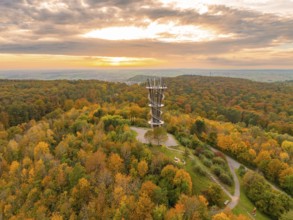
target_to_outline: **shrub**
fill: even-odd
[[[259,210],[267,214],[273,218],[271,219],[277,219],[284,213],[289,211],[292,207],[293,201],[291,197],[286,194],[272,189],[272,187],[267,183],[263,177],[256,173],[252,171],[247,171],[243,178],[243,183],[245,192],[247,196],[256,206]]]
[[[198,165],[197,165],[193,167],[193,171],[197,173],[202,176],[206,176],[207,175],[205,170],[201,167]]]
[[[207,167],[211,167],[212,166],[212,162],[208,159],[206,157],[203,161],[203,164]]]
[[[191,147],[192,149],[196,149],[202,146],[201,142],[200,141],[196,139],[192,139],[191,143]]]
[[[203,153],[204,149],[201,147],[197,147],[194,152],[194,153],[196,156],[200,156],[204,154]]]
[[[222,189],[218,185],[213,183],[210,187],[202,192],[206,199],[208,200],[209,206],[217,205],[219,207],[223,207],[224,201],[224,195]]]
[[[225,184],[230,185],[228,186],[232,186],[233,182],[232,178],[228,175],[222,172],[219,177],[219,178],[221,181],[222,182]]]
[[[219,157],[225,160],[225,156],[222,152],[218,151],[214,153],[215,155],[215,157]]]
[[[246,168],[242,165],[241,164],[238,170],[238,172],[241,177],[245,175],[246,171]]]
[[[212,151],[205,149],[203,152],[203,153],[205,156],[206,157],[210,159],[212,159],[214,157],[214,153]]]
[[[223,159],[219,157],[214,157],[212,161],[213,161],[214,164],[219,164],[217,165],[225,166],[226,165],[226,161]]]
[[[293,218],[293,210],[289,210],[291,211],[285,213],[281,215],[280,220],[292,220]]]
[[[224,170],[220,169],[222,168],[217,165],[213,165],[211,169],[214,174],[219,177],[223,171]]]

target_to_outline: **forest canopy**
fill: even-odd
[[[246,219],[242,216],[236,216],[229,212],[222,212],[210,217],[209,208],[213,205],[222,206],[221,190],[212,184],[199,193],[194,193],[197,186],[189,172],[162,153],[153,151],[151,147],[138,142],[130,126],[146,127],[149,116],[147,93],[144,84],[127,85],[123,83],[113,83],[90,80],[68,81],[64,80],[50,81],[32,81],[0,80],[0,210],[5,219],[35,218],[40,219],[80,219],[85,216],[89,219],[144,219],[148,218],[161,219],[183,218],[188,219]],[[293,195],[293,136],[293,86],[293,82],[273,83],[263,83],[240,79],[217,77],[182,76],[164,79],[167,85],[164,113],[165,129],[176,137],[180,144],[190,149],[216,173],[228,184],[232,184],[228,174],[224,176],[221,164],[225,163],[220,154],[213,157],[205,146],[213,146],[228,154],[249,167],[258,170],[266,179],[275,184],[291,196]],[[270,216],[276,219],[289,210],[292,205],[290,198],[285,194],[269,193],[270,189],[263,184],[268,195],[278,204],[278,211]],[[268,198],[254,198],[254,192],[246,187],[246,192],[253,202],[268,201]],[[252,174],[247,174],[244,179],[246,186],[253,185]],[[261,209],[269,214],[271,209],[265,204],[261,204]],[[214,192],[218,192],[219,200],[214,202]],[[259,182],[266,181],[257,175]],[[204,172],[197,167],[196,172]]]

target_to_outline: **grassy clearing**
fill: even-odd
[[[195,160],[188,159],[187,163],[185,167],[186,170],[190,175],[192,179],[193,187],[193,193],[198,195],[199,194],[204,190],[208,188],[212,183],[210,179],[206,176],[203,176],[194,171],[193,169],[196,164]]]
[[[178,164],[184,168],[190,175],[192,180],[193,188],[193,194],[197,194],[196,195],[200,194],[201,191],[206,189],[210,186],[212,182],[211,181],[207,176],[203,176],[195,172],[194,173],[193,167],[199,162],[195,160],[197,159],[192,160],[190,158],[186,160],[186,164],[184,166],[183,164],[179,162]],[[152,149],[155,151],[159,151],[163,153],[171,159],[174,160],[174,157],[176,157],[180,159],[181,162],[184,158],[184,156],[179,152],[170,150],[165,147],[154,146],[150,149]]]
[[[195,166],[200,166],[204,171],[209,172],[208,170],[201,162],[198,158],[191,154],[191,150],[189,149],[188,149],[192,158],[188,158],[185,165],[181,164],[183,163],[178,163],[178,165],[182,166],[190,175],[192,180],[193,188],[193,194],[198,195],[204,190],[208,188],[213,182],[208,176],[201,175],[197,172],[194,169]],[[183,155],[179,152],[170,150],[165,147],[153,146],[151,149],[154,151],[158,151],[163,153],[171,159],[174,160],[174,156],[178,158],[182,161],[183,158],[185,160]],[[185,148],[181,146],[173,149],[184,150]],[[224,192],[224,198],[225,200],[229,199],[229,198]]]
[[[255,206],[254,205],[248,198],[245,194],[243,186],[241,177],[237,174],[237,176],[240,182],[240,199],[238,204],[232,211],[233,213],[238,215],[241,214],[242,214],[249,217],[253,219],[260,220],[270,220],[270,218],[264,214],[259,211],[256,212],[256,217],[252,218],[252,217],[250,214]]]

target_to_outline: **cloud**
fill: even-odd
[[[290,45],[293,41],[293,16],[284,15],[271,10],[263,11],[259,9],[273,7],[285,9],[293,3],[288,0],[274,1],[268,0],[256,3],[252,2],[246,7],[248,2],[244,0],[234,4],[224,1],[225,5],[220,5],[215,1],[195,1],[194,7],[180,6],[178,2],[167,4],[163,1],[155,0],[76,0],[67,1],[61,0],[42,1],[34,0],[1,0],[0,5],[0,53],[39,54],[50,54],[82,56],[133,57],[147,57],[152,58],[165,57],[175,62],[174,57],[184,59],[188,62],[187,56],[193,57],[204,62],[226,63],[244,65],[255,63],[252,57],[254,53],[246,53],[249,58],[244,61],[227,58],[227,53],[244,54],[243,49],[251,50],[266,48],[269,53],[275,51],[274,55],[262,54],[267,58],[261,60],[260,65],[275,60],[281,63],[287,62],[293,55],[288,53],[284,62],[278,59],[282,50],[282,45]],[[96,30],[101,31],[113,28],[117,30],[128,30],[119,27],[134,27],[134,30],[146,30],[154,24],[164,28],[159,29],[152,37],[139,36],[121,40],[118,33],[108,33],[109,37],[99,37],[104,39],[87,39],[83,36]],[[212,33],[209,38],[203,33]],[[203,32],[195,32],[196,27]],[[172,22],[172,27],[166,28]],[[290,53],[293,46],[289,46]]]

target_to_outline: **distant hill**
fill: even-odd
[[[130,84],[134,84],[139,83],[137,84],[143,83],[147,81],[147,79],[152,78],[159,78],[155,76],[145,75],[136,75],[136,76],[129,78],[126,82],[126,83],[132,85]]]
[[[21,80],[25,79],[48,80],[56,80],[60,79],[77,80],[81,79],[86,80],[92,79],[113,82],[126,82],[128,83],[132,81],[136,83],[143,82],[146,76],[152,77],[156,76],[161,77],[173,77],[181,75],[189,75],[212,76],[212,77],[217,76],[238,78],[249,79],[255,81],[265,82],[288,81],[293,80],[293,70],[268,70],[264,69],[260,70],[234,70],[228,69],[224,70],[216,69],[150,69],[95,69],[97,70],[89,69],[83,70],[0,70],[0,79],[14,79]],[[135,76],[139,77],[130,81]]]

